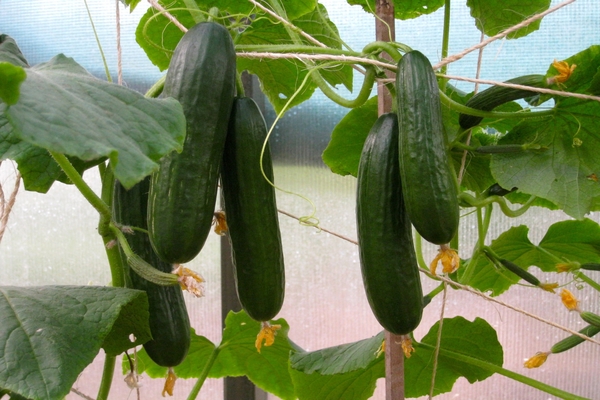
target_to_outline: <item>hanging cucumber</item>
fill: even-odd
[[[250,317],[259,321],[267,321],[275,317],[283,305],[285,280],[283,256],[274,188],[263,176],[260,167],[260,155],[268,131],[261,111],[252,99],[243,97],[235,100],[226,142],[221,173],[222,191],[235,271],[235,276],[238,295],[241,304]],[[266,146],[262,161],[262,166],[266,177],[273,183],[273,173],[269,147]]]
[[[153,175],[149,194],[148,225],[152,244],[159,257],[170,263],[185,263],[194,258],[200,251],[210,231],[216,200],[220,165],[235,88],[235,52],[230,34],[223,26],[210,22],[203,22],[192,27],[183,37],[177,46],[171,60],[164,87],[164,95],[176,98],[182,105],[187,122],[187,133],[182,153],[172,152],[161,160],[160,169]]]
[[[363,148],[358,170],[356,215],[360,258],[364,286],[370,306],[379,323],[387,330],[395,334],[407,334],[417,327],[422,317],[423,297],[417,262],[413,245],[411,224],[405,212],[400,179],[398,155],[398,124],[396,114],[389,113],[381,116],[372,127]]]
[[[447,151],[447,147],[443,124],[438,84],[430,62],[423,54],[417,51],[412,51],[405,54],[399,62],[396,78],[397,104],[399,129],[400,171],[406,208],[410,220],[415,228],[424,239],[435,244],[447,244],[457,232],[459,222],[458,189]]]
[[[502,86],[492,86],[480,92],[479,92],[469,99],[465,105],[471,108],[486,111],[490,111],[499,106],[508,102],[529,97],[534,96],[538,93],[524,89],[519,89]],[[526,75],[506,81],[506,83],[516,84],[526,86],[539,87],[547,87],[545,76],[541,75]],[[484,118],[465,114],[460,114],[459,119],[459,125],[464,129],[469,129],[479,124]]]
[[[142,278],[132,270],[129,270],[129,282],[131,288],[142,290],[147,293],[149,308],[149,324],[153,339],[143,345],[152,360],[160,366],[172,367],[181,363],[187,354],[190,344],[190,323],[181,288],[177,286],[160,286]],[[147,204],[150,181],[149,177],[127,190],[117,181],[115,185],[113,196],[113,214],[116,222],[123,225],[146,229]],[[172,272],[172,265],[159,259],[151,245],[148,235],[142,231],[135,230],[134,234],[127,235],[127,240],[132,250],[149,264],[163,272]]]

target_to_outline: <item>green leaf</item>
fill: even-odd
[[[366,138],[370,130],[377,119],[378,115],[377,97],[375,96],[365,102],[365,104],[357,108],[350,110],[347,114],[336,126],[333,130],[330,142],[323,153],[322,158],[326,165],[336,174],[357,176],[359,161]]]
[[[579,221],[571,220],[557,222],[550,227],[538,245],[533,244],[528,238],[529,228],[524,225],[510,228],[491,243],[491,247],[498,256],[513,262],[524,269],[535,266],[546,272],[557,272],[555,267],[558,262],[575,261],[582,263],[591,262],[596,262],[600,256],[600,226],[595,222],[588,219]],[[484,292],[491,291],[491,296],[496,296],[504,292],[513,284],[517,283],[520,278],[506,270],[498,270],[486,257],[481,256],[471,270],[459,269],[458,274],[459,282],[469,285]],[[538,277],[543,282],[543,277]]]
[[[13,147],[16,138],[32,145],[80,159],[83,163],[96,164],[106,158],[110,158],[116,177],[127,187],[131,187],[158,167],[158,160],[173,149],[180,151],[185,134],[185,119],[180,105],[175,99],[148,99],[133,90],[96,79],[72,59],[60,55],[47,62],[27,70],[27,78],[21,86],[20,102],[3,111],[13,131],[4,127],[0,118],[0,133]],[[50,164],[47,159],[35,164]],[[0,148],[8,146],[0,143]]]
[[[444,5],[444,0],[393,0],[394,10],[396,19],[406,20],[415,18],[435,12],[437,10]],[[370,13],[375,14],[375,0],[346,0],[351,5],[361,5],[365,11]]]
[[[263,346],[260,353],[256,350],[255,343],[257,335],[262,327],[260,323],[251,319],[244,311],[238,313],[230,312],[226,318],[222,341],[216,350],[218,354],[207,377],[214,378],[220,378],[228,376],[246,376],[257,386],[283,399],[296,399],[291,378],[288,371],[289,352],[301,350],[288,339],[287,334],[290,326],[282,319],[272,321],[272,324],[280,324],[281,328],[277,333],[274,344],[268,347]],[[175,374],[181,378],[199,378],[216,346],[204,337],[196,335],[192,329],[190,349],[187,356],[183,362],[174,368]],[[150,359],[145,351],[141,350],[137,354],[137,367],[138,373],[144,372],[152,378],[162,378],[166,376],[167,369],[157,365]],[[123,373],[128,373],[130,369],[129,363],[125,358],[122,363]]]
[[[148,323],[148,302],[144,292],[130,289],[106,287],[46,286],[42,287],[0,287],[0,319],[3,325],[0,334],[0,386],[28,398],[53,400],[66,396],[82,370],[89,365],[102,347],[110,354],[116,354],[151,339]],[[132,343],[129,338],[133,334],[137,339]]]
[[[592,94],[597,93],[598,88],[594,88],[598,81],[600,72],[600,45],[594,45],[564,60],[570,66],[577,65],[566,82],[561,83],[559,89],[571,92]],[[553,65],[550,65],[546,74],[546,78],[551,78],[559,74],[557,70]],[[556,96],[555,101],[559,102],[563,100],[561,96]]]
[[[454,384],[459,377],[464,377],[471,383],[484,380],[493,374],[492,373],[469,363],[458,361],[446,355],[451,352],[456,353],[499,366],[503,364],[503,349],[498,340],[496,332],[485,320],[478,318],[471,322],[462,317],[444,318],[440,345],[441,349],[437,365],[434,395],[451,391]],[[406,384],[405,393],[407,398],[424,396],[429,394],[431,384],[434,349],[436,345],[439,327],[438,321],[423,338],[420,343],[415,343],[415,351],[410,358],[405,360],[405,380]]]
[[[289,353],[300,349],[288,339],[289,324],[283,319],[273,320],[270,324],[282,326],[277,333],[274,344],[268,347],[263,346],[260,353],[256,349],[255,342],[261,327],[260,323],[251,319],[244,311],[236,313],[230,312],[226,318],[224,331],[217,358],[209,374],[210,378],[219,378],[227,376],[247,376],[255,385],[276,396],[283,399],[295,399],[296,397],[293,384],[288,369]]]
[[[341,345],[312,352],[301,352],[293,353],[290,358],[290,372],[296,388],[296,392],[300,400],[351,399],[356,400],[369,399],[373,395],[377,379],[385,377],[385,370],[384,355],[378,355],[378,350],[381,346],[385,336],[381,333],[371,338],[348,344]]]
[[[233,0],[197,0],[199,7],[203,9],[208,10],[213,7],[218,7],[220,11],[225,11],[231,14],[238,14],[249,15],[253,13],[263,13],[251,3],[247,1]],[[288,20],[293,20],[314,10],[317,4],[317,0],[296,0],[292,1],[286,0],[281,0],[281,5],[285,10]],[[262,2],[264,6],[265,1]]]
[[[477,28],[487,36],[493,36],[523,21],[532,16],[548,9],[552,0],[530,0],[526,1],[520,0],[468,0],[467,5],[471,10],[471,15],[475,20]],[[512,39],[525,36],[538,29],[542,20],[538,20],[508,35],[507,38]]]
[[[12,64],[16,66],[24,67],[29,67],[27,61],[14,40],[9,36],[4,34],[0,34],[0,62],[7,62]]]
[[[167,18],[151,6],[139,21],[136,31],[136,41],[145,52],[151,62],[155,65],[162,71],[168,68],[172,54],[184,33]],[[195,22],[190,11],[187,11],[184,0],[176,0],[174,1],[169,1],[167,5],[162,1],[158,2],[164,7],[182,24],[187,28],[194,26]]]
[[[130,12],[133,12],[135,8],[139,3],[142,0],[121,0],[121,2],[125,4],[126,8],[128,5],[130,8]]]
[[[195,330],[191,327],[191,338],[190,347],[187,355],[183,362],[174,368],[175,375],[182,379],[197,378],[207,363],[211,354],[215,350],[215,346],[211,341],[204,337],[196,334]],[[167,374],[167,368],[158,365],[152,361],[144,349],[142,349],[136,352],[136,369],[138,374],[145,373],[152,378],[164,378]],[[123,357],[122,364],[122,370],[124,375],[130,372],[130,364],[126,357]]]
[[[7,62],[0,62],[0,101],[2,101],[9,106],[17,103],[20,93],[19,88],[21,84],[26,78],[25,70],[21,67]]]
[[[569,98],[561,101],[555,106],[556,112],[554,118],[522,121],[500,140],[499,144],[517,144],[534,143],[541,145],[543,150],[517,153],[496,154],[492,155],[490,165],[492,174],[500,185],[508,188],[517,187],[521,192],[538,196],[555,204],[572,217],[582,219],[593,207],[593,198],[600,196],[600,184],[596,181],[600,170],[600,158],[596,155],[600,144],[600,138],[597,134],[597,122],[600,117],[600,103],[593,101],[587,101]]]

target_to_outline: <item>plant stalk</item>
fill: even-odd
[[[98,393],[96,399],[99,400],[108,400],[108,396],[112,383],[116,362],[116,356],[106,354],[104,364],[102,377]]]
[[[220,345],[219,347],[215,347],[203,369],[198,380],[197,380],[187,398],[187,400],[194,400],[198,395],[217,357],[220,351]]]

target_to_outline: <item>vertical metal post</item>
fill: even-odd
[[[221,306],[223,326],[226,317],[229,311],[238,311],[242,309],[237,296],[233,271],[233,261],[231,255],[231,249],[229,240],[226,236],[222,236],[220,241],[221,253]],[[224,400],[267,400],[267,394],[263,391],[255,386],[246,376],[241,377],[226,377],[224,380]],[[242,78],[247,97],[252,97],[252,88],[253,88],[251,76],[244,74]]]
[[[386,389],[386,400],[404,400],[405,396],[404,391],[404,356],[403,351],[400,345],[400,337],[396,335],[386,332],[385,337],[386,346],[385,351]],[[393,2],[386,0],[376,0],[376,13],[378,18],[376,20],[376,40],[381,41],[395,41],[395,23]],[[391,111],[393,99],[382,83],[378,83],[378,114],[380,115]],[[394,77],[394,75],[388,72],[388,77]]]

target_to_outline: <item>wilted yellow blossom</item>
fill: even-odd
[[[548,352],[538,352],[537,354],[525,361],[524,366],[527,368],[537,368],[541,366],[546,360],[549,354]]]
[[[215,227],[214,228],[214,232],[218,235],[223,236],[228,230],[228,229],[225,212],[223,211],[216,211],[214,214],[214,218],[212,223]]]
[[[165,397],[166,392],[169,396],[173,396],[173,391],[177,377],[171,367],[169,367],[167,376],[164,387],[162,392],[162,396]]]
[[[442,273],[451,273],[457,270],[460,264],[460,258],[455,250],[451,249],[448,245],[441,245],[437,255],[434,259],[430,264],[430,270],[433,275],[436,275],[437,266],[441,261],[442,267]]]
[[[562,302],[569,311],[579,310],[578,309],[578,301],[575,297],[570,291],[566,289],[562,289],[561,293],[560,294]]]
[[[204,280],[200,275],[189,269],[184,267],[179,264],[175,264],[172,273],[179,276],[178,280],[181,288],[188,291],[198,298],[204,296],[204,288],[202,284]]]
[[[259,353],[261,352],[261,348],[264,340],[264,346],[270,346],[274,343],[276,334],[279,329],[281,329],[281,325],[272,325],[268,322],[261,322],[261,330],[257,336],[256,343],[255,341],[255,346]]]
[[[563,263],[558,263],[555,265],[555,269],[556,267],[558,273],[567,272],[580,268],[580,263],[574,261],[571,261]]]
[[[407,358],[410,358],[413,352],[415,351],[413,346],[412,345],[412,340],[409,335],[404,335],[401,340],[401,344],[404,354]]]
[[[559,74],[546,80],[549,85],[558,84],[566,82],[570,77],[574,70],[578,66],[575,64],[570,65],[565,61],[560,61],[554,60],[552,64]]]
[[[554,293],[555,293],[555,289],[558,287],[558,283],[539,283],[537,286],[542,289],[549,292]]]

